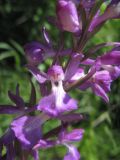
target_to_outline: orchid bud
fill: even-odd
[[[79,22],[77,10],[75,5],[74,2],[73,2],[69,0],[70,1],[62,0],[58,0],[57,9],[57,18],[58,16],[59,23],[63,30],[71,32],[75,32],[74,33],[78,31],[80,30],[78,29],[81,29]]]
[[[29,43],[24,46],[24,48],[26,56],[28,63],[34,65],[38,65],[43,59],[43,55],[42,57],[43,50],[40,43],[36,42],[31,42],[33,43]]]

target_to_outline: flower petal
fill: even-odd
[[[48,115],[57,116],[61,113],[69,111],[76,109],[77,109],[77,104],[76,100],[75,100],[71,98],[66,94],[62,95],[62,97],[59,95],[56,95],[52,94],[50,95],[45,97],[41,99],[39,104],[37,108],[39,109],[37,110],[40,110],[48,114]],[[57,93],[59,94],[59,92]]]
[[[120,65],[120,51],[115,51],[117,50],[113,51],[112,51],[104,55],[103,55],[99,58],[102,64],[105,65]]]
[[[42,134],[41,129],[42,121],[40,117],[39,116],[35,117],[29,116],[23,116],[23,117],[16,119],[11,123],[11,128],[14,132],[14,133],[18,140],[22,143],[24,147],[28,149],[33,147],[38,141],[41,138]]]
[[[80,141],[82,139],[84,131],[83,129],[75,129],[70,132],[68,132],[62,131],[64,132],[60,135],[62,135],[61,138],[62,142],[69,142]]]
[[[33,66],[28,65],[26,66],[28,69],[39,83],[44,83],[47,79],[47,75],[39,70],[39,69]]]
[[[68,145],[67,144],[68,150],[69,150],[67,154],[65,155],[64,160],[80,160],[80,155],[77,149],[76,148],[76,147]]]
[[[97,84],[93,84],[95,85],[92,85],[92,89],[94,93],[98,96],[99,96],[105,100],[107,104],[109,101],[109,99],[105,91],[102,87]]]
[[[64,30],[71,32],[77,32],[80,28],[78,16],[77,11],[75,4],[71,1],[62,0],[58,0],[57,9],[57,14],[59,22],[63,29]]]
[[[70,80],[73,75],[75,75],[75,74],[77,71],[79,67],[80,63],[80,61],[83,57],[83,55],[81,54],[75,54],[71,59],[71,60],[68,65],[65,72],[65,81]]]

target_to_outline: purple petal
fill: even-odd
[[[42,149],[46,148],[44,149],[52,147],[56,145],[57,145],[58,142],[53,140],[45,140],[41,139],[33,148],[35,150],[39,148],[44,148]]]
[[[81,64],[88,65],[93,65],[95,61],[95,60],[89,58],[81,62]]]
[[[23,117],[16,119],[11,123],[11,128],[14,132],[14,133],[18,140],[22,143],[24,147],[28,148],[28,149],[33,147],[38,141],[40,139],[41,139],[42,134],[41,129],[42,121],[40,117],[38,116],[34,117],[30,116],[23,116]]]
[[[104,99],[108,104],[109,100],[109,99],[106,93],[102,87],[97,84],[93,84],[95,85],[92,85],[92,89],[94,93],[98,96],[99,96]]]
[[[78,16],[77,11],[75,4],[71,1],[62,0],[58,0],[57,9],[57,14],[59,22],[63,29],[63,30],[71,32],[77,32],[80,28]]]
[[[71,77],[70,81],[73,81],[78,80],[83,77],[85,76],[84,71],[84,69],[82,68],[78,68],[80,69],[77,69],[76,73]]]
[[[38,106],[38,110],[40,110],[50,115],[56,116],[63,112],[70,111],[76,109],[77,109],[77,104],[76,100],[75,100],[71,98],[66,94],[62,95],[61,96],[59,92],[57,93],[60,95],[56,95],[52,94],[41,99],[39,104]]]
[[[105,65],[102,67],[108,71],[110,75],[112,80],[114,80],[118,78],[119,76],[120,78],[120,67],[117,66]]]
[[[65,72],[65,80],[70,80],[73,75],[75,74],[78,69],[80,62],[80,61],[83,57],[83,55],[81,54],[75,54],[71,59],[71,60],[68,65]]]
[[[92,80],[96,83],[98,83],[100,81],[108,81],[109,83],[112,82],[111,77],[108,71],[104,70],[100,71],[99,71],[94,74],[93,79],[95,80]]]
[[[44,83],[47,79],[47,75],[39,70],[39,69],[33,66],[28,65],[26,66],[28,69],[39,83]]]
[[[104,55],[99,58],[102,64],[105,65],[120,65],[120,51],[112,51]]]
[[[119,0],[115,1],[113,0],[110,4],[110,6],[109,4],[105,11],[102,15],[98,17],[92,25],[91,28],[94,28],[100,25],[110,19],[116,18],[120,18],[120,2],[119,4],[120,1]]]
[[[62,67],[58,65],[53,65],[53,66],[49,68],[47,73],[50,80],[54,82],[55,81],[60,81],[61,79],[61,82],[64,78],[64,73]]]
[[[26,52],[26,57],[28,61],[29,64],[38,65],[42,60],[43,62],[43,49],[46,47],[38,42],[32,42],[27,44],[24,46],[25,54]]]
[[[80,155],[77,149],[76,148],[76,147],[68,145],[67,144],[68,150],[69,150],[67,154],[65,155],[64,160],[80,160]]]
[[[80,141],[82,139],[84,131],[83,129],[74,129],[74,130],[68,133],[63,131],[62,136],[61,138],[62,142],[67,142]]]

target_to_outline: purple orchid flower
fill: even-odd
[[[64,160],[78,160],[80,159],[80,155],[76,147],[70,144],[71,143],[76,141],[80,141],[82,139],[84,131],[83,129],[77,129],[70,132],[66,132],[63,128],[63,130],[60,131],[62,132],[60,132],[57,140],[45,140],[41,139],[38,143],[38,144],[35,145],[33,149],[36,150],[38,150],[40,148],[48,148],[58,145],[63,145],[67,147],[68,151],[69,152],[65,155]]]
[[[57,65],[55,65],[51,67],[48,71],[48,77],[51,82],[52,89],[51,94],[41,99],[38,105],[38,110],[40,110],[46,112],[48,114],[56,116],[61,113],[63,113],[63,112],[72,110],[77,109],[77,101],[71,98],[70,97],[64,90],[63,87],[63,81],[65,77],[63,76],[65,76],[61,67]]]

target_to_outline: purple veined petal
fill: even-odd
[[[79,21],[77,11],[75,4],[71,1],[62,0],[58,0],[57,7],[56,11],[57,13],[58,20],[60,24],[63,29],[63,30],[71,32],[75,32],[79,31],[79,30],[81,27],[79,23]]]
[[[65,81],[70,80],[73,75],[77,72],[80,62],[80,61],[83,57],[85,55],[80,54],[76,54],[72,56],[74,57],[71,58],[71,60],[68,65],[65,72],[65,80],[64,78]]]
[[[42,72],[37,68],[33,66],[28,65],[26,66],[27,68],[32,74],[39,83],[44,83],[47,79],[47,74],[46,74],[43,72]]]
[[[43,122],[43,120],[38,116],[34,117],[30,116],[24,116],[14,120],[11,124],[11,128],[15,135],[18,140],[22,143],[23,147],[27,148],[28,149],[32,148],[41,138],[42,136],[41,126]]]
[[[93,84],[92,87],[93,92],[98,96],[99,96],[104,99],[107,104],[109,101],[109,99],[106,93],[102,87],[97,84]]]
[[[63,131],[63,133],[61,133],[61,137],[60,137],[62,142],[64,143],[65,142],[71,142],[80,141],[82,139],[84,132],[84,130],[82,129],[75,129],[70,132]]]
[[[68,153],[65,155],[64,160],[80,160],[80,154],[76,148],[77,147],[75,147],[71,145],[71,146],[66,144],[66,145],[68,149]]]
[[[120,65],[120,51],[112,51],[108,53],[104,55],[103,55],[99,58],[102,64],[105,65]]]
[[[78,68],[80,69],[77,69],[76,73],[71,77],[70,81],[74,81],[78,80],[83,77],[85,76],[84,69],[82,68]]]
[[[9,105],[0,105],[0,114],[20,114],[24,112],[24,111],[20,109],[15,106]]]

